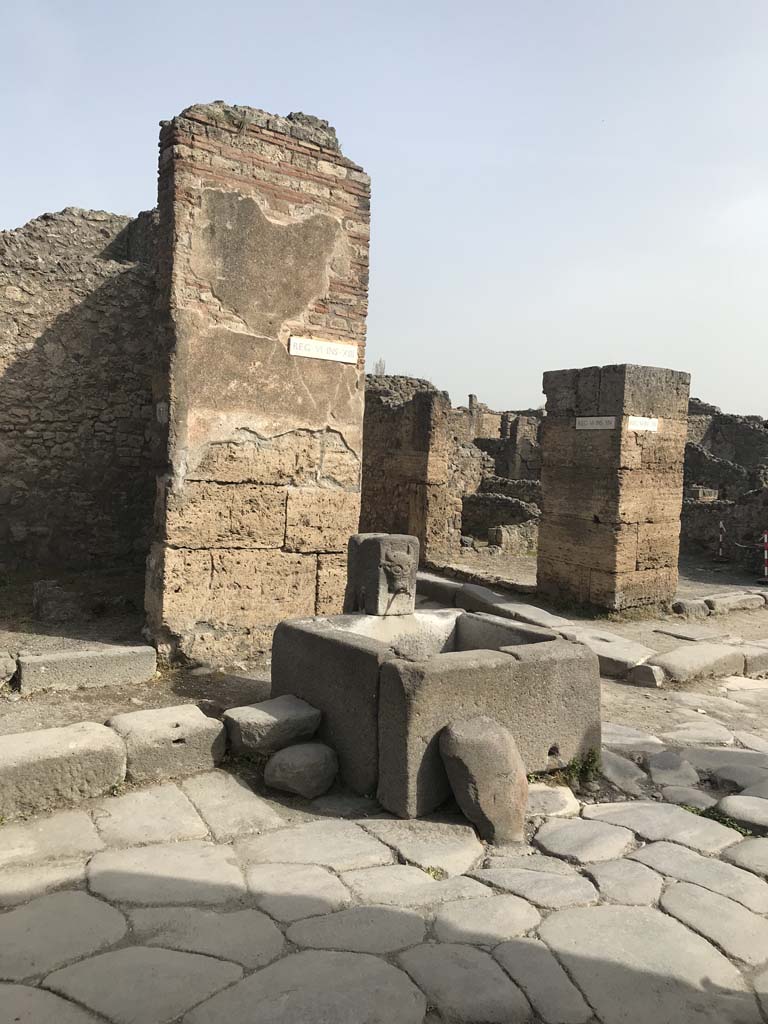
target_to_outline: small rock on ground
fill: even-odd
[[[266,765],[264,771],[264,781],[268,786],[312,799],[324,793],[330,788],[338,773],[338,759],[336,753],[327,745],[315,742],[299,744],[285,748],[272,755]]]

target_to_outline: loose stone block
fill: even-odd
[[[51,652],[35,655],[20,655],[19,660],[19,683],[23,694],[43,690],[75,689],[81,687],[126,686],[143,683],[155,677],[157,666],[155,648],[146,646],[126,647],[115,646],[89,650]]]
[[[664,671],[659,666],[644,664],[639,664],[630,669],[628,676],[628,680],[635,685],[651,688],[663,688],[666,678]]]
[[[3,871],[12,866],[36,864],[56,858],[84,857],[104,848],[104,843],[100,838],[89,816],[83,811],[63,811],[44,818],[33,819],[25,823],[3,825],[0,847],[0,867]]]
[[[202,817],[217,842],[226,842],[236,837],[250,833],[258,833],[282,827],[287,823],[276,808],[256,794],[245,781],[224,771],[219,770],[187,778],[181,784],[181,788]]]
[[[110,719],[107,724],[123,739],[127,752],[127,778],[134,782],[151,782],[210,770],[223,759],[226,748],[226,737],[223,723],[208,717],[194,704],[171,707],[119,714]]]
[[[105,800],[92,808],[93,817],[102,838],[111,846],[125,846],[203,838],[207,835],[208,829],[184,794],[175,785],[167,784],[152,787]]]
[[[648,660],[648,664],[660,667],[670,679],[679,682],[685,682],[695,678],[735,674],[744,671],[744,657],[737,648],[723,644],[699,642],[688,643],[669,652],[652,656]]]
[[[710,613],[710,609],[703,599],[683,599],[672,602],[672,610],[676,613],[694,619],[699,619],[708,617]]]
[[[267,786],[312,799],[326,792],[333,783],[338,772],[338,759],[332,748],[320,743],[304,743],[282,749],[271,756],[264,769],[264,780]]]
[[[540,1017],[545,1021],[561,1024],[584,1024],[592,1019],[592,1011],[545,944],[538,939],[518,938],[504,943],[493,950],[493,956],[523,991]]]
[[[419,540],[413,536],[390,534],[355,534],[350,539],[348,549],[348,581],[344,607],[345,612],[361,612],[373,615],[408,615],[414,613],[419,557]]]
[[[726,614],[732,611],[743,610],[750,610],[765,607],[765,601],[761,595],[745,593],[741,594],[731,594],[714,595],[703,599],[713,615]]]
[[[309,739],[316,732],[321,720],[321,712],[299,698],[286,694],[258,704],[228,709],[222,716],[226,726],[232,751],[235,755],[246,756],[252,753],[271,753],[299,740]]]
[[[123,741],[106,727],[95,723],[83,722],[69,726],[4,736],[0,745],[0,815],[7,817],[39,813],[61,803],[71,803],[98,796],[124,781],[126,773],[126,751]]]

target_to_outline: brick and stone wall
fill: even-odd
[[[137,220],[97,211],[70,209],[42,215],[19,229],[0,233],[0,567],[50,573],[63,569],[142,566],[148,548],[154,492],[151,368],[155,337],[152,215],[141,215]]]
[[[363,405],[363,376],[369,240],[369,177],[341,152],[334,131],[327,123],[304,115],[275,116],[259,110],[215,104],[193,106],[162,126],[160,142],[159,214],[161,307],[165,310],[164,366],[156,373],[158,413],[168,424],[167,465],[158,482],[156,533],[149,564],[146,603],[152,631],[163,649],[176,649],[193,658],[220,660],[232,654],[258,655],[269,648],[273,626],[283,618],[341,611],[348,537],[358,529]],[[354,363],[290,355],[290,337],[313,338],[353,347]]]

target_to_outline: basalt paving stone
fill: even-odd
[[[543,908],[558,909],[597,902],[598,892],[589,880],[577,874],[570,875],[552,874],[534,871],[500,868],[490,868],[473,872],[472,877],[484,883],[517,895]]]
[[[768,782],[768,768],[755,765],[740,765],[726,765],[714,770],[711,777],[720,788],[731,790],[742,790],[762,782]]]
[[[704,857],[677,844],[664,842],[652,843],[629,855],[631,859],[652,868],[659,873],[678,880],[692,883],[741,903],[749,909],[761,914],[768,913],[768,885],[756,876],[730,864],[711,857]]]
[[[536,938],[518,938],[511,941],[503,943],[493,950],[493,956],[523,991],[540,1017],[548,1024],[584,1024],[592,1019],[592,1011],[546,945]]]
[[[6,868],[0,874],[0,908],[13,906],[63,888],[72,888],[82,885],[85,880],[85,858],[56,861],[25,867]]]
[[[717,799],[700,789],[686,786],[667,786],[662,789],[662,798],[669,803],[697,808],[704,811],[717,803]]]
[[[585,871],[598,888],[601,898],[611,903],[627,905],[645,906],[654,904],[658,901],[663,885],[663,877],[644,865],[625,859],[590,865]]]
[[[401,860],[424,869],[435,868],[450,876],[461,875],[479,863],[483,857],[485,851],[473,828],[467,824],[434,822],[422,820],[404,821],[396,819],[367,819],[360,823],[366,830],[395,851]]]
[[[704,853],[718,853],[742,838],[739,833],[716,822],[703,818],[675,805],[639,801],[626,803],[588,806],[583,810],[584,818],[602,820],[628,828],[647,841],[665,840],[678,843]]]
[[[522,935],[539,925],[541,918],[539,912],[529,903],[513,895],[496,895],[489,898],[471,899],[442,905],[436,912],[434,920],[434,931],[437,938],[443,942],[474,944],[494,946],[511,938]]]
[[[181,784],[182,789],[204,820],[217,841],[225,842],[242,835],[267,831],[285,826],[286,822],[274,806],[259,796],[241,779],[224,771],[214,771],[185,779]]]
[[[279,956],[284,948],[283,934],[265,914],[252,909],[229,912],[220,912],[192,908],[155,907],[131,911],[129,915],[135,941],[146,946],[158,946],[179,951],[207,955],[235,962],[250,970],[266,965]]]
[[[493,868],[506,868],[547,873],[552,874],[571,875],[576,873],[576,868],[571,864],[558,858],[536,853],[531,849],[529,853],[505,853],[503,848],[490,849],[488,860],[484,867]]]
[[[87,868],[88,883],[92,892],[114,902],[145,905],[219,904],[242,897],[246,891],[243,877],[230,848],[197,841],[172,844],[157,844],[149,847],[105,851],[94,856]]]
[[[176,785],[168,783],[101,800],[91,808],[92,815],[101,836],[109,846],[122,846],[141,845],[204,838],[209,830],[188,799]]]
[[[768,779],[765,779],[746,787],[740,795],[744,797],[759,797],[768,801]]]
[[[731,748],[700,746],[688,746],[684,751],[686,760],[696,769],[700,771],[714,772],[718,769],[728,766],[755,766],[768,769],[768,755],[753,751],[730,747]]]
[[[241,840],[235,844],[236,853],[244,863],[281,863],[314,864],[340,871],[344,871],[388,864],[393,861],[393,853],[388,847],[353,823],[344,821],[323,821],[304,824],[296,827]]]
[[[768,800],[760,796],[750,796],[744,794],[727,796],[718,802],[717,809],[725,815],[743,826],[759,834],[768,833]]]
[[[662,740],[670,745],[678,747],[686,747],[690,745],[707,744],[714,744],[731,745],[734,741],[733,733],[717,722],[690,722],[669,731],[661,734]]]
[[[388,954],[421,943],[424,938],[426,928],[423,916],[412,910],[382,906],[355,907],[325,916],[312,918],[295,923],[288,929],[286,936],[289,941],[300,947],[377,954]]]
[[[285,864],[257,864],[246,867],[246,876],[249,890],[254,896],[259,907],[281,922],[291,922],[312,916],[325,915],[340,910],[350,902],[350,894],[338,878],[327,869],[317,865]]]
[[[601,755],[601,774],[618,789],[627,794],[637,796],[642,795],[641,784],[648,782],[648,777],[644,771],[631,760],[608,750],[602,750]]]
[[[14,984],[0,984],[0,1024],[99,1024],[101,1019],[52,993],[40,989]]]
[[[308,950],[295,954],[265,968],[191,1011],[183,1019],[183,1024],[239,1024],[248,1021],[254,1024],[422,1024],[426,1010],[426,999],[404,972],[377,958],[365,954]]]
[[[530,783],[528,789],[527,817],[539,816],[562,817],[578,815],[580,808],[578,801],[569,787],[565,786],[550,786],[544,783]]]
[[[758,1024],[760,1017],[755,1000],[737,968],[711,945],[676,921],[655,909],[618,906],[602,906],[593,908],[571,909],[552,914],[541,926],[540,934],[594,1009],[602,1024]]]
[[[516,1024],[532,1020],[533,1014],[526,998],[489,954],[470,946],[457,944],[425,944],[399,954],[398,962],[419,986],[444,1019],[454,1024]]]
[[[493,891],[468,877],[460,877],[438,880],[410,865],[390,865],[383,867],[348,871],[340,876],[358,900],[366,903],[417,908],[434,906],[446,902],[470,898],[492,897]]]
[[[768,962],[768,921],[751,912],[741,904],[696,885],[685,882],[679,882],[667,887],[661,898],[662,909],[721,948],[727,955],[754,966]]]
[[[580,864],[596,861],[612,860],[623,855],[634,845],[634,836],[632,832],[624,828],[598,821],[577,819],[572,821],[549,821],[542,825],[537,832],[534,841],[545,853]]]
[[[64,892],[41,897],[24,906],[0,915],[0,980],[16,981],[46,973],[72,961],[110,946],[121,940],[127,931],[126,921],[117,910],[81,892]]]
[[[3,825],[0,847],[0,870],[13,865],[31,864],[55,858],[71,858],[80,855],[87,855],[103,849],[105,844],[100,838],[89,816],[83,811],[62,811],[45,818],[35,819],[25,823]]]
[[[753,980],[753,982],[756,994],[764,1013],[768,1017],[768,968],[758,974]]]
[[[737,866],[768,879],[768,838],[746,838],[740,843],[726,850],[722,855],[723,859]]]
[[[613,750],[642,752],[661,750],[664,745],[657,736],[628,727],[608,722],[602,722],[602,745]]]
[[[46,978],[45,986],[101,1014],[115,1024],[168,1024],[191,1007],[242,977],[242,968],[238,965],[203,956],[157,948],[128,947],[86,960],[55,972]]]
[[[747,748],[762,753],[768,753],[768,739],[762,736],[752,733],[741,731],[735,731],[734,735],[737,741]]]
[[[651,779],[657,785],[689,786],[698,784],[699,780],[698,772],[684,759],[684,752],[682,755],[674,751],[664,751],[648,756],[648,768]]]

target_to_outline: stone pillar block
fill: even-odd
[[[416,582],[419,559],[419,542],[416,537],[404,535],[376,534],[356,534],[350,538],[348,549],[348,579],[344,611],[349,612],[361,612],[371,615],[410,615],[415,611]]]

